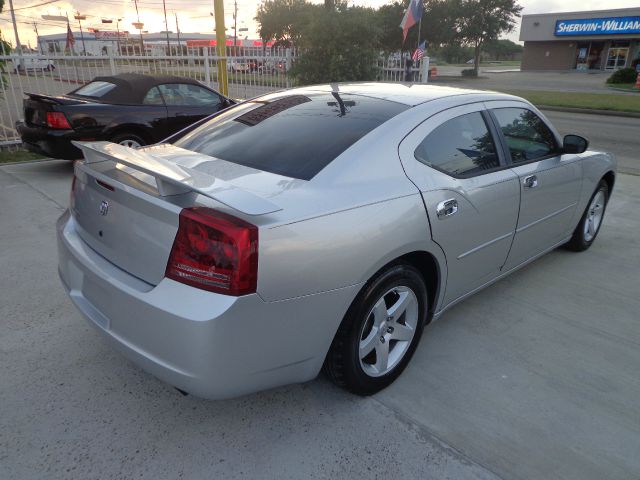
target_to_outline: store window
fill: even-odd
[[[630,45],[630,41],[612,41],[608,52],[606,66],[606,70],[615,70],[626,67],[629,55]]]
[[[575,68],[578,70],[598,70],[602,68],[602,53],[604,49],[604,42],[578,42],[576,53],[576,64]]]

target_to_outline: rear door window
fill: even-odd
[[[159,85],[158,87],[161,92],[167,106],[192,106],[196,107],[211,106],[216,106],[221,103],[221,98],[213,92],[203,87],[197,85],[189,84],[172,83]]]
[[[145,96],[143,100],[143,105],[164,105],[164,102],[162,96],[158,87],[152,87]]]
[[[108,82],[102,81],[94,81],[74,91],[73,94],[82,96],[87,97],[96,98],[100,98],[115,88],[116,84]]]
[[[517,164],[540,159],[559,153],[559,148],[553,133],[540,117],[530,110],[522,108],[499,108],[491,110],[496,118],[505,139],[510,152],[512,162]]]
[[[487,126],[481,112],[473,112],[448,120],[428,134],[416,149],[414,153],[416,159],[429,166],[455,177],[467,177],[481,174],[499,167],[500,163],[493,137]]]
[[[235,163],[294,178],[309,180],[345,150],[368,133],[408,107],[392,101],[339,93],[314,92],[303,95],[286,95],[254,100],[237,106],[212,119],[175,142],[177,146]]]

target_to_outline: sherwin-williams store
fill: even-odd
[[[613,70],[634,66],[640,58],[640,8],[635,8],[581,12],[523,15],[519,40],[524,41],[524,47],[521,70]]]

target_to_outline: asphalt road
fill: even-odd
[[[640,176],[620,175],[598,240],[589,251],[578,254],[559,249],[452,309],[427,329],[413,361],[394,385],[370,398],[358,398],[333,387],[324,378],[234,400],[215,402],[184,396],[127,362],[107,345],[73,308],[57,279],[54,222],[67,204],[72,165],[61,160],[0,167],[0,383],[0,479],[125,479],[283,478],[522,479],[628,480],[640,478],[640,416],[638,412],[640,357],[639,293],[640,249]]]
[[[622,172],[640,175],[640,118],[634,118],[588,114],[582,114],[552,111],[543,111],[549,119],[563,135],[571,133],[581,135],[590,140],[590,148],[614,153],[618,161],[618,168]]]

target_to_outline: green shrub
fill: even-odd
[[[606,81],[609,84],[626,84],[635,82],[638,74],[634,68],[624,68],[614,72]]]
[[[462,76],[465,77],[472,77],[476,76],[475,70],[473,69],[465,69],[461,71]]]

